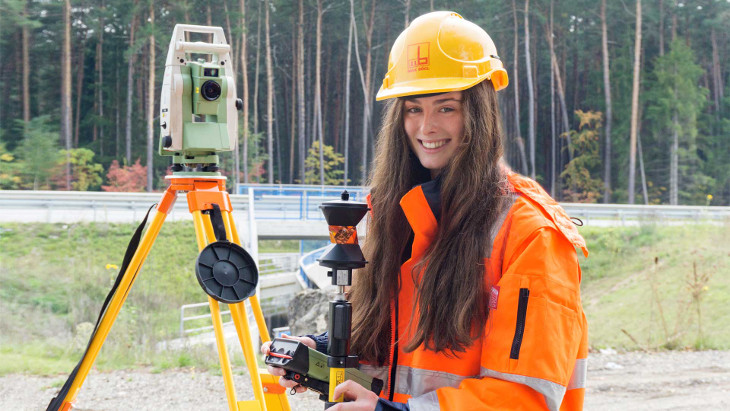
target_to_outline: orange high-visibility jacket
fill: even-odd
[[[411,410],[582,410],[587,362],[587,322],[581,305],[580,292],[581,273],[575,247],[581,248],[587,257],[585,242],[564,210],[534,181],[510,172],[508,177],[516,196],[494,240],[491,255],[486,261],[485,281],[492,286],[490,296],[490,310],[483,337],[475,341],[471,347],[456,357],[420,348],[407,354],[401,348],[414,334],[409,328],[414,302],[414,286],[411,270],[423,256],[437,231],[437,222],[420,185],[403,196],[400,204],[414,232],[411,257],[401,267],[401,285],[396,308],[394,302],[391,307],[392,336],[390,365],[379,367],[363,365],[363,370],[386,381],[381,398],[408,404]]]

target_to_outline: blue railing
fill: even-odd
[[[299,272],[298,274],[302,281],[306,284],[308,288],[316,288],[315,283],[310,278],[307,274],[305,268],[317,262],[317,259],[330,247],[329,245],[314,250],[308,253],[303,255],[300,259],[299,264]]]
[[[324,218],[319,208],[322,202],[339,199],[344,189],[349,192],[351,200],[364,202],[369,189],[361,186],[323,186],[289,185],[247,184],[239,184],[236,191],[239,194],[249,194],[249,188],[253,190],[254,206],[257,211],[257,219],[323,220]]]

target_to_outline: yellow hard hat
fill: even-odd
[[[376,96],[376,101],[396,97],[463,90],[469,88],[486,79],[491,80],[496,91],[508,86],[508,77],[491,38],[483,29],[454,12],[439,11],[429,13],[416,18],[397,38],[390,52],[387,72],[382,85]]]

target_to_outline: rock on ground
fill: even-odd
[[[329,297],[326,291],[311,289],[306,289],[297,293],[290,302],[288,309],[289,327],[290,325],[291,335],[296,335],[319,334],[327,330],[327,326],[329,307]]]

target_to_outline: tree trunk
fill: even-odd
[[[298,128],[298,137],[299,171],[300,184],[305,184],[306,136],[306,118],[305,95],[304,70],[304,7],[303,0],[299,0],[298,38],[297,49],[297,84]]]
[[[223,0],[224,12],[226,24],[227,32],[226,38],[229,39],[231,48],[230,55],[231,67],[228,69],[235,73],[235,65],[237,62],[237,49],[235,45],[235,39],[232,33],[228,7],[228,0]],[[240,143],[240,139],[238,135],[236,136],[236,146],[233,155],[233,168],[234,192],[237,192],[238,186],[240,183],[240,158],[238,155],[238,151]]]
[[[565,95],[565,89],[564,87],[560,69],[553,47],[553,53],[551,53],[551,63],[553,67],[557,84],[557,89],[561,111],[563,132],[567,132],[570,130],[570,126]],[[568,155],[569,161],[572,161],[572,151],[571,153],[572,143],[570,133],[566,134],[566,139],[568,147]],[[555,42],[549,32],[547,35],[551,42]]]
[[[155,23],[154,0],[149,5],[149,20],[151,27],[149,39],[149,56],[148,77],[147,100],[147,192],[153,191],[153,152],[154,130],[155,86],[155,37],[154,33],[155,27]]]
[[[551,114],[550,118],[551,130],[551,141],[550,190],[550,194],[555,199],[558,193],[556,192],[557,188],[556,184],[557,180],[557,169],[556,165],[557,155],[557,137],[555,119],[555,73],[554,66],[550,63],[550,104]],[[554,47],[554,42],[552,36],[554,31],[553,4],[553,0],[550,0],[550,12],[548,44],[551,56],[555,54]]]
[[[296,133],[297,90],[297,65],[292,63],[291,68],[292,72],[291,77],[291,111],[290,134],[290,147],[289,178],[289,184],[294,184],[295,168],[295,163],[296,153],[295,149]],[[295,59],[298,54],[296,38],[296,30],[292,30],[292,35],[291,42],[293,50],[293,59]],[[295,19],[293,14],[292,17],[292,27],[295,27]]]
[[[282,169],[281,154],[281,137],[279,126],[279,122],[276,120],[279,119],[279,105],[277,100],[277,96],[274,91],[272,94],[272,104],[273,110],[272,117],[274,141],[275,141],[276,163],[276,174],[279,178],[274,180],[275,183],[281,184],[283,179]],[[286,95],[286,90],[281,94]]]
[[[351,7],[350,21],[348,35],[348,51],[346,67],[345,101],[344,144],[344,166],[343,185],[347,186],[348,182],[349,154],[350,108],[350,90],[352,45],[354,26],[354,8]]]
[[[324,160],[323,149],[324,143],[323,138],[322,115],[321,92],[321,38],[323,11],[322,8],[322,0],[317,0],[316,42],[315,65],[315,101],[317,132],[319,139],[319,163],[320,185],[325,185],[324,166]]]
[[[97,83],[96,90],[97,94],[98,120],[94,122],[96,131],[98,125],[99,135],[99,155],[104,157],[104,130],[103,123],[104,119],[103,102],[103,44],[104,20],[103,15],[105,7],[103,0],[102,0],[101,7],[101,12],[99,24],[99,30],[96,51],[96,57]]]
[[[82,39],[77,58],[77,65],[78,69],[76,75],[76,98],[74,118],[74,128],[73,147],[79,147],[79,139],[81,99],[83,92],[84,77],[85,73],[84,67],[85,51],[86,39]]]
[[[409,24],[409,17],[411,5],[411,0],[403,0],[404,2],[405,11],[404,12],[405,19],[405,23],[404,27],[407,28]]]
[[[602,43],[603,69],[604,94],[605,98],[605,139],[604,162],[604,194],[603,201],[606,205],[610,202],[611,190],[611,148],[612,143],[611,136],[612,112],[610,72],[607,32],[606,13],[606,0],[602,0],[601,7]]]
[[[63,16],[64,20],[64,31],[62,55],[61,86],[61,135],[65,143],[65,149],[67,150],[66,161],[66,190],[71,190],[71,185],[70,153],[71,147],[71,134],[72,136],[71,123],[72,116],[71,109],[71,50],[70,46],[71,40],[71,7],[70,0],[65,0]]]
[[[537,53],[537,41],[538,37],[537,32],[539,29],[539,24],[534,24],[530,26],[531,34],[530,39],[531,43],[530,48],[532,69],[533,91],[533,109],[534,114],[533,123],[535,128],[534,131],[533,143],[536,151],[538,150],[537,143],[536,129],[539,124],[539,119],[540,113],[538,106],[540,100],[539,96],[541,83],[537,80],[540,78]],[[534,174],[536,175],[537,171],[537,164],[536,162]]]
[[[676,108],[673,108],[672,123],[672,141],[670,147],[670,172],[669,195],[669,200],[671,205],[678,205],[678,145],[679,141],[678,122],[678,116]],[[672,17],[671,39],[672,43],[676,40],[677,30],[677,16],[675,12]],[[675,85],[673,92],[674,98],[677,99],[677,91]],[[675,65],[674,74],[676,78],[676,62]]]
[[[237,61],[237,48],[235,44],[235,39],[232,32],[231,27],[230,19],[229,15],[230,15],[228,7],[228,0],[222,0],[224,8],[224,12],[226,25],[227,34],[226,32],[226,38],[230,40],[230,52],[231,62],[234,67],[230,69],[235,72],[235,65]]]
[[[529,172],[527,158],[524,145],[524,142],[521,135],[520,116],[519,80],[519,43],[518,26],[516,2],[512,0],[513,9],[514,37],[513,59],[514,73],[512,81],[513,85],[515,106],[515,113],[516,141],[518,146],[518,150],[520,154],[522,174],[526,176]]]
[[[269,157],[268,164],[268,184],[274,184],[273,164],[275,158],[274,154],[273,141],[274,138],[273,133],[273,104],[274,86],[273,88],[274,77],[272,61],[270,37],[270,26],[269,21],[270,7],[267,0],[265,4],[265,24],[266,46],[266,60],[267,82],[267,143],[267,149]]]
[[[121,64],[114,64],[115,70],[115,90],[114,97],[115,127],[115,150],[114,157],[119,160],[120,157],[121,120],[120,122],[121,114],[120,94]],[[118,62],[123,60],[118,48],[116,48],[115,59]]]
[[[370,108],[370,89],[372,70],[371,71],[372,61],[372,37],[374,26],[374,19],[376,0],[372,0],[369,21],[363,16],[366,33],[366,41],[367,49],[365,75],[363,86],[364,100],[362,152],[362,169],[361,184],[365,185],[367,181],[368,169],[367,157],[369,137],[369,124],[371,115]]]
[[[132,98],[134,70],[135,66],[135,57],[136,53],[132,52],[134,46],[136,25],[137,25],[137,8],[138,0],[135,0],[132,13],[133,13],[132,20],[130,26],[128,63],[127,68],[126,112],[125,133],[125,157],[128,165],[132,165],[132,122],[133,100]]]
[[[532,67],[530,51],[529,11],[529,0],[525,0],[524,30],[525,36],[525,46],[526,72],[528,87],[528,141],[529,161],[530,177],[534,179],[535,175],[535,103],[534,90],[532,74]]]
[[[660,0],[659,3],[659,11],[660,9],[659,16],[659,52],[660,56],[663,56],[665,52],[664,37],[664,1]]]
[[[240,53],[242,78],[243,96],[243,142],[242,155],[243,165],[244,183],[249,183],[248,166],[248,149],[249,127],[249,91],[247,65],[247,29],[245,11],[245,0],[239,0],[241,12],[241,18],[240,23],[242,31]]]
[[[636,7],[635,41],[634,60],[633,79],[632,102],[631,118],[630,141],[629,175],[628,190],[628,200],[629,204],[634,204],[635,196],[635,179],[636,157],[636,147],[638,124],[638,111],[639,95],[641,43],[642,29],[641,0],[637,0]]]
[[[721,103],[724,97],[724,89],[721,65],[719,55],[717,37],[714,26],[711,30],[712,60],[713,97],[715,109],[715,113],[718,119],[721,111]]]
[[[22,66],[23,64],[22,74],[23,121],[27,124],[30,120],[30,103],[29,80],[30,67],[29,60],[29,31],[27,22],[24,21],[22,27]],[[28,17],[27,8],[27,1],[24,1],[22,14],[25,21]]]
[[[258,134],[258,97],[259,85],[260,49],[261,44],[260,40],[261,36],[261,2],[260,0],[258,5],[257,22],[257,32],[256,55],[254,82],[253,112],[253,132]],[[255,155],[259,155],[256,151]]]
[[[642,185],[642,190],[644,202],[644,206],[649,204],[648,198],[648,194],[646,178],[644,165],[643,158],[642,146],[640,132],[637,135],[637,141],[639,161],[639,165],[641,177]]]

